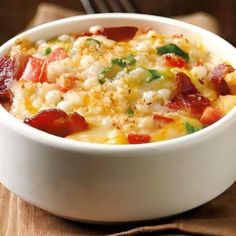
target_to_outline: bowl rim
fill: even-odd
[[[92,153],[96,154],[105,152],[110,153],[120,153],[124,152],[127,153],[135,151],[147,151],[156,150],[161,151],[186,147],[203,141],[221,133],[220,131],[233,123],[233,119],[236,115],[236,107],[235,107],[221,119],[215,123],[195,133],[176,138],[163,141],[141,144],[129,144],[125,145],[92,143],[88,142],[84,142],[58,137],[28,126],[13,116],[0,105],[0,121],[2,125],[27,138],[42,144],[64,150],[68,150],[77,152]],[[144,14],[130,13],[103,13],[99,14],[81,15],[66,18],[50,22],[34,27],[19,34],[9,40],[0,47],[0,54],[4,53],[18,39],[24,37],[35,32],[59,25],[67,24],[83,20],[100,19],[117,19],[121,18],[132,19],[138,19],[143,18],[144,21],[148,20],[180,27],[191,31],[195,33],[204,34],[211,37],[235,51],[236,55],[236,48],[228,42],[215,34],[199,27],[191,24],[174,19],[158,16]]]

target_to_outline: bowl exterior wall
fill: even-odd
[[[233,183],[235,179],[236,162],[234,142],[236,135],[236,129],[230,129],[222,135],[203,141],[177,149],[163,151],[153,150],[151,152],[121,153],[114,155],[108,152],[92,155],[55,148],[41,144],[26,137],[23,137],[1,125],[0,142],[3,149],[0,159],[0,176],[2,184],[25,200],[55,214],[68,218],[90,221],[103,222],[120,222],[152,219],[176,214],[196,207],[214,198],[221,193]]]

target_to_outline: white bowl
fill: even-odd
[[[0,180],[3,185],[26,201],[59,216],[82,221],[97,222],[122,222],[146,220],[169,216],[189,210],[209,201],[225,191],[236,179],[235,141],[236,137],[236,110],[234,109],[218,122],[205,129],[191,135],[163,142],[138,145],[110,145],[83,143],[56,137],[32,128],[17,120],[0,106],[0,145],[1,149],[0,162]],[[221,38],[205,30],[189,24],[174,20],[160,17],[136,14],[118,14],[103,14],[78,16],[53,22],[34,28],[19,35],[9,41],[0,48],[0,55],[5,54],[17,38],[27,38],[31,40],[46,39],[65,33],[86,31],[91,25],[115,26],[126,25],[144,27],[151,27],[162,33],[182,33],[189,37],[202,40],[212,53],[226,58],[236,68],[236,49]]]

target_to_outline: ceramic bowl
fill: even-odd
[[[1,149],[0,162],[0,182],[19,197],[32,204],[59,216],[80,221],[103,223],[124,222],[147,220],[165,217],[183,212],[208,202],[226,190],[236,180],[236,142],[236,110],[234,109],[219,121],[205,129],[187,136],[162,142],[137,145],[107,145],[78,142],[57,137],[32,128],[11,116],[4,108],[0,106],[0,145]],[[120,26],[124,25],[155,28],[158,32],[174,34],[182,33],[188,37],[201,40],[213,55],[225,58],[236,68],[236,49],[231,45],[219,37],[201,28],[175,20],[155,16],[117,13],[118,14],[103,14],[80,16],[64,19],[39,26],[29,30],[17,36],[6,43],[0,48],[0,55],[4,55],[18,38],[26,38],[31,40],[46,39],[65,33],[86,31],[91,25],[114,26]]]

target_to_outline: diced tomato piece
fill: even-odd
[[[152,140],[151,139],[150,135],[144,134],[138,134],[130,133],[132,134],[128,134],[128,143],[131,144],[137,144],[148,143]]]
[[[177,85],[177,93],[183,95],[193,94],[197,94],[198,92],[194,85],[191,81],[191,80],[185,73],[181,72],[179,72],[178,74],[177,72],[175,79],[176,77]]]
[[[205,125],[210,125],[214,123],[223,117],[223,115],[221,111],[215,108],[208,106],[204,111],[200,119],[200,122]]]
[[[64,59],[68,57],[68,54],[64,48],[56,48],[49,56],[47,59],[48,62],[59,60],[60,60]]]
[[[11,90],[14,78],[15,72],[15,61],[9,57],[7,56],[1,56],[0,59],[0,102],[2,103],[7,102],[11,102],[12,98],[12,92]]]
[[[138,28],[137,27],[123,26],[121,27],[114,27],[104,28],[100,30],[98,30],[96,34],[105,36],[106,37],[109,39],[116,41],[128,41],[133,39],[135,35],[138,30]]]
[[[21,77],[22,80],[24,80],[36,82],[43,82],[47,81],[46,68],[47,68],[46,61],[38,58],[30,57],[29,58],[24,71]]]
[[[23,121],[27,124],[33,127],[43,131],[57,136],[64,137],[76,132],[88,129],[88,125],[84,117],[78,114],[79,113],[74,113],[70,115],[67,115],[64,111],[57,109],[49,109],[47,110],[41,111],[40,113],[35,116],[31,118],[27,118]]]
[[[235,69],[230,65],[225,64],[221,64],[217,66],[216,66],[211,73],[210,76],[212,83],[214,86],[217,92],[218,92],[222,95],[229,95],[230,93],[230,89],[226,81],[225,80],[225,76],[229,73],[235,72],[234,71]]]
[[[173,122],[175,120],[172,118],[156,114],[153,114],[153,120],[158,122],[167,123]]]
[[[28,61],[29,57],[27,54],[19,52],[18,52],[13,55],[13,59],[15,60],[15,79],[18,80],[20,79],[24,71]]]
[[[167,54],[163,55],[163,56],[165,60],[165,64],[170,67],[177,67],[182,68],[186,66],[187,64],[186,60],[182,57],[179,56],[172,53]]]

